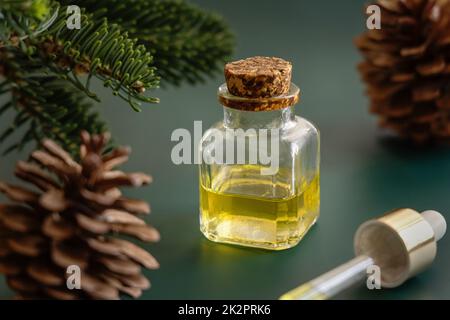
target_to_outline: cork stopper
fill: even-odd
[[[237,61],[226,64],[224,72],[228,90],[234,96],[249,98],[268,98],[283,95],[288,93],[290,89],[292,72],[292,64],[280,58],[272,57],[263,57],[257,56]]]

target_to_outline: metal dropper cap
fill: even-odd
[[[425,269],[433,262],[436,255],[437,247],[436,242],[442,238],[446,230],[446,224],[445,220],[441,214],[435,211],[426,211],[421,214],[412,209],[400,209],[389,213],[377,219],[368,221],[361,225],[355,235],[354,240],[355,256],[365,255],[372,258],[374,264],[380,267],[381,271],[381,283],[382,287],[392,288],[400,285],[410,278],[416,275]]]
[[[327,299],[356,283],[362,281],[366,276],[367,268],[374,265],[379,266],[381,273],[381,287],[392,288],[397,287],[410,278],[427,268],[434,260],[437,250],[436,242],[442,238],[446,231],[446,221],[440,213],[430,210],[419,213],[412,209],[399,209],[388,213],[376,219],[365,222],[358,229],[354,238],[354,245],[356,258],[283,295],[281,299],[293,300],[304,299]]]

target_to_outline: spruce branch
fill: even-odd
[[[139,38],[139,43],[144,44],[154,57],[154,64],[163,82],[177,85],[184,81],[191,83],[202,82],[205,78],[222,69],[224,61],[232,55],[234,44],[234,38],[223,19],[218,15],[204,11],[193,5],[180,0],[80,0],[76,1],[70,0],[61,0],[65,4],[73,3],[85,8],[97,18],[107,17],[110,22],[118,23],[123,30],[127,30],[131,37]]]

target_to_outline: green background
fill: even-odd
[[[321,187],[321,216],[317,224],[297,247],[284,252],[270,252],[216,244],[207,241],[200,233],[198,223],[198,171],[195,165],[173,165],[170,156],[173,145],[169,138],[175,128],[186,128],[192,131],[194,120],[202,120],[204,129],[222,118],[222,109],[216,101],[216,90],[223,80],[223,76],[219,74],[204,85],[173,87],[158,90],[152,93],[162,99],[160,105],[150,105],[141,113],[135,113],[124,103],[99,86],[103,101],[100,106],[116,140],[133,147],[133,155],[126,168],[133,171],[144,171],[153,174],[154,184],[141,190],[129,190],[130,196],[143,198],[151,202],[153,212],[147,219],[162,232],[161,243],[146,246],[161,262],[161,270],[148,272],[153,286],[142,298],[149,299],[274,299],[286,291],[322,273],[352,257],[352,240],[355,229],[364,221],[396,207],[410,207],[418,210],[435,209],[447,216],[450,209],[450,150],[446,148],[415,148],[401,143],[376,128],[376,118],[368,113],[368,104],[361,81],[355,67],[360,57],[352,42],[354,37],[365,30],[364,0],[334,1],[330,0],[298,1],[241,0],[213,1],[194,1],[203,7],[217,11],[225,17],[237,36],[237,49],[234,59],[257,55],[278,56],[294,62],[293,79],[302,89],[302,101],[296,112],[314,122],[321,129],[322,143]],[[342,299],[439,299],[450,298],[450,241],[448,236],[439,243],[438,256],[430,269],[397,289],[368,291],[363,284],[340,295]],[[11,181],[15,161],[26,158],[27,152],[0,158],[0,179]],[[1,281],[0,298],[7,298],[11,294]],[[2,117],[0,121],[1,129],[9,124],[11,117]]]

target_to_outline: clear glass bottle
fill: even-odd
[[[224,107],[224,119],[205,132],[199,147],[203,161],[200,165],[200,223],[202,233],[211,241],[275,250],[287,249],[296,245],[315,222],[319,215],[320,192],[319,183],[319,133],[316,127],[304,118],[295,116],[293,105],[298,101],[299,90],[294,84],[290,85],[289,92],[275,97],[249,98],[232,95],[225,84],[218,89],[218,97]],[[218,146],[223,147],[223,157],[221,162],[217,154]],[[265,153],[266,157],[261,156],[262,147],[268,147]],[[272,156],[272,163],[268,163],[268,153]],[[244,149],[245,159],[241,156]],[[275,169],[274,162],[278,162]]]

